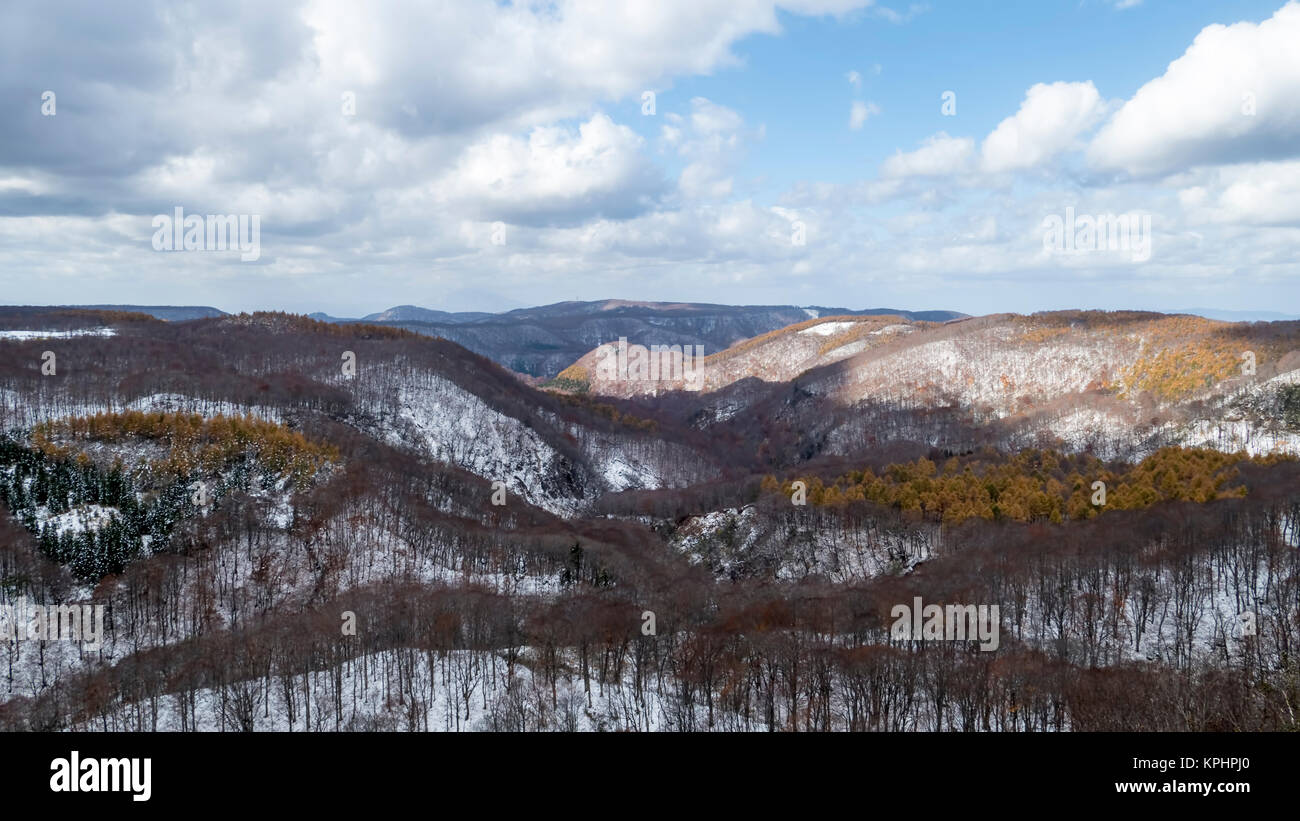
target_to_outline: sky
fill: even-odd
[[[359,316],[403,303],[444,310],[497,311],[576,298],[956,310],[976,314],[1081,308],[1300,312],[1300,2],[1177,0],[935,0],[912,4],[848,0],[564,0],[541,2],[338,0],[139,3],[129,15],[111,3],[10,0],[0,8],[0,280],[6,304],[166,304]],[[221,247],[207,215],[243,218],[245,247]],[[186,237],[193,214],[206,224]]]

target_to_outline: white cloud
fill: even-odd
[[[1219,167],[1213,170],[1204,184],[1185,187],[1178,191],[1178,197],[1190,224],[1209,222],[1264,225],[1287,225],[1300,226],[1300,160]]]
[[[1032,168],[1076,147],[1081,134],[1096,124],[1104,114],[1105,106],[1093,83],[1058,82],[1050,84],[1039,83],[1029,88],[1017,113],[1001,121],[981,144],[978,168],[974,164],[975,141],[968,137],[952,137],[942,132],[927,139],[920,149],[910,152],[899,152],[882,163],[881,174],[885,177],[927,176],[972,173],[977,170],[990,173]]]
[[[922,3],[912,3],[905,12],[899,12],[891,8],[882,6],[874,6],[871,10],[875,15],[892,23],[899,24],[905,23],[914,17],[929,10],[928,4]]]
[[[691,100],[690,124],[697,134],[703,136],[715,136],[724,135],[729,137],[742,127],[743,119],[736,111],[701,97],[696,97]]]
[[[1005,119],[990,133],[981,146],[982,165],[989,173],[1034,167],[1073,147],[1080,133],[1097,123],[1104,112],[1104,105],[1097,90],[1091,82],[1058,82],[1050,84],[1037,83],[1029,89],[1017,113]]]
[[[943,131],[926,139],[921,148],[909,153],[898,152],[884,161],[880,169],[884,177],[933,176],[960,173],[968,170],[974,153],[974,140],[963,137],[951,137]]]
[[[645,208],[646,198],[657,190],[657,173],[644,155],[642,137],[600,113],[581,125],[576,133],[560,127],[536,127],[526,140],[499,134],[468,147],[453,169],[433,186],[439,197],[453,208],[464,208],[477,219],[531,222],[558,220],[564,222],[601,215],[626,216]]]
[[[870,116],[878,115],[880,111],[879,107],[875,104],[871,102],[854,101],[850,106],[849,128],[853,130],[860,130]]]
[[[665,127],[663,134],[666,142],[677,150],[678,154],[689,161],[678,181],[679,190],[688,198],[717,199],[731,195],[733,184],[730,172],[737,162],[742,140],[744,125],[743,118],[733,110],[702,97],[691,99],[691,112],[687,117],[673,116],[673,122],[681,122],[681,128]]]
[[[1163,75],[1143,85],[1103,127],[1088,149],[1089,160],[1100,169],[1121,169],[1134,174],[1158,174],[1195,164],[1215,164],[1298,156],[1300,140],[1300,3],[1290,2],[1262,23],[1239,22],[1228,26],[1216,24],[1203,29],[1183,55],[1171,63]],[[1254,115],[1247,113],[1253,103]]]
[[[873,5],[871,0],[632,0],[615,4],[572,0],[555,3],[498,4],[459,0],[413,5],[395,0],[358,4],[341,0],[309,0],[303,17],[314,31],[313,45],[325,84],[356,89],[370,99],[372,116],[382,116],[386,124],[412,134],[441,133],[492,124],[526,125],[577,114],[596,102],[633,95],[675,76],[706,73],[740,63],[731,50],[736,42],[755,33],[778,34],[778,9],[806,15],[841,14]],[[412,107],[416,113],[402,113],[403,105]]]

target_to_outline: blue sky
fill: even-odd
[[[14,3],[1,10],[0,118],[0,279],[10,303],[162,303],[359,315],[404,303],[454,310],[495,310],[574,297],[1022,312],[1073,307],[1300,311],[1300,88],[1300,3],[1186,0],[885,4],[859,0],[631,0],[625,3],[349,3],[339,0],[195,5],[183,16],[159,0],[129,20],[89,2]],[[158,250],[156,219],[181,207],[188,214],[257,217],[257,254],[217,248]],[[1133,247],[1048,246],[1044,226],[1068,211],[1101,221],[1132,214]],[[940,111],[945,90],[955,92],[956,116]],[[646,90],[657,94],[652,117],[641,111]]]
[[[802,180],[838,181],[872,176],[879,163],[895,150],[912,146],[939,129],[984,135],[1016,107],[1033,82],[1092,80],[1105,97],[1128,97],[1182,54],[1197,33],[1208,24],[1267,19],[1278,7],[1278,2],[1207,2],[1203,0],[1153,1],[1119,11],[1109,3],[1003,0],[999,2],[935,2],[903,24],[889,24],[866,11],[841,19],[780,14],[782,34],[749,36],[733,49],[744,65],[705,76],[682,78],[658,98],[659,106],[671,106],[674,100],[702,96],[738,110],[747,121],[766,125],[766,138],[751,150],[743,175],[767,181],[760,191],[771,196]],[[855,99],[877,103],[881,110],[862,131],[846,130],[849,104]],[[949,120],[940,113],[940,94],[947,89],[958,94],[958,120]],[[655,130],[639,123],[640,99],[620,107],[628,123],[648,137]],[[850,86],[844,75],[856,69],[863,78],[860,92]]]

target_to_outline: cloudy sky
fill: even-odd
[[[1022,312],[1073,307],[1300,311],[1300,3],[1190,0],[930,0],[909,5],[858,0],[568,0],[537,2],[338,0],[113,3],[10,0],[0,10],[0,279],[6,304],[210,304],[228,311],[274,309],[356,316],[404,303],[451,310],[494,310],[573,299],[605,298]],[[261,253],[154,250],[155,216],[183,213],[258,216]],[[1045,240],[1045,225],[1068,210],[1078,216],[1149,215],[1149,256],[1125,248],[1063,253]]]

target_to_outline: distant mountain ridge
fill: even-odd
[[[429,309],[411,305],[399,305],[381,312],[368,314],[362,317],[360,321],[369,322],[396,322],[401,321],[446,322],[458,323],[493,317],[498,315],[484,312],[451,312]]]
[[[911,321],[943,322],[967,317],[959,312],[936,310],[914,312],[884,308],[858,310],[820,306],[740,306],[703,303],[656,302],[612,299],[592,301],[568,301],[498,313],[448,312],[403,305],[357,319],[340,319],[317,313],[311,318],[340,323],[361,322],[398,327],[418,333],[445,338],[519,373],[549,379],[600,344],[625,337],[635,344],[700,345],[709,353],[719,352],[738,342],[819,316],[862,316],[895,315]]]
[[[152,306],[130,305],[97,304],[95,305],[65,305],[57,307],[80,310],[105,310],[143,313],[164,321],[184,321],[198,319],[219,317],[228,315],[227,313],[211,306]]]
[[[1233,322],[1267,322],[1300,320],[1300,315],[1271,311],[1244,311],[1207,308],[1190,308],[1167,312],[1173,314],[1187,314],[1220,321]]]

